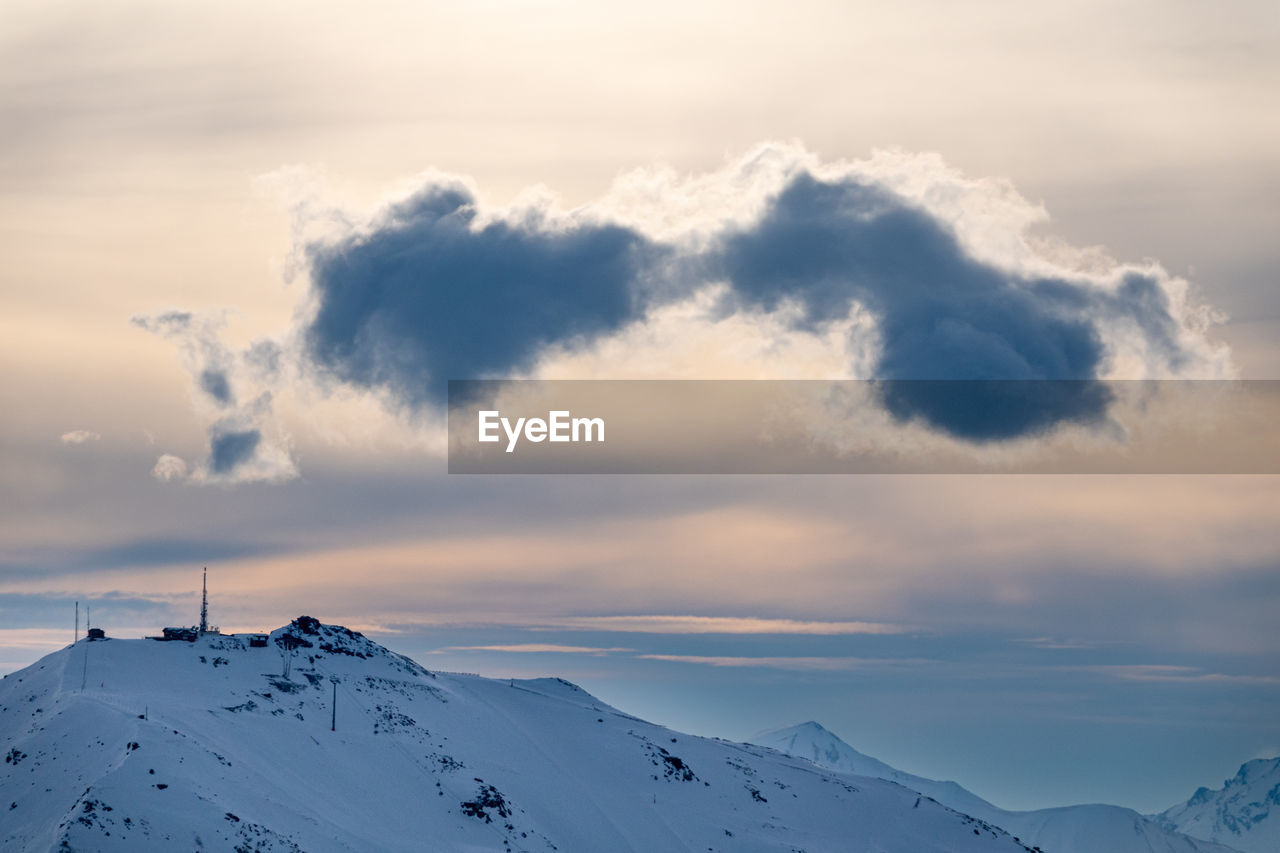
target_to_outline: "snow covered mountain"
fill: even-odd
[[[1222,790],[1212,790],[1202,787],[1186,802],[1173,807],[1152,818],[1162,825],[1194,837],[1208,839],[1231,845],[1246,853],[1275,853],[1280,850],[1280,758],[1252,760],[1241,766],[1235,777],[1225,781]]]
[[[774,748],[835,771],[890,780],[921,793],[956,810],[1002,828],[1025,843],[1051,853],[1221,853],[1231,853],[1233,848],[1192,838],[1146,818],[1132,810],[1110,805],[1082,805],[1021,812],[1002,810],[953,782],[931,780],[900,771],[857,751],[815,722],[762,732],[751,739],[753,743]]]
[[[570,683],[556,679],[510,681],[432,672],[351,631],[302,616],[255,647],[246,636],[205,635],[194,641],[83,640],[0,680],[0,850],[165,851],[202,849],[248,851],[480,850],[501,851],[874,851],[881,853],[1024,853],[1027,848],[982,820],[958,813],[891,782],[833,773],[773,750],[677,733],[613,709]]]

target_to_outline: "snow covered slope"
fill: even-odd
[[[252,648],[243,637],[206,636],[194,643],[112,639],[80,642],[0,681],[0,849],[7,851],[261,850],[274,851],[457,850],[464,851],[862,851],[888,853],[1015,853],[1025,849],[1005,833],[890,782],[832,773],[769,749],[682,735],[616,711],[568,682],[552,679],[509,681],[432,673],[351,631],[303,618],[273,633],[268,648]],[[299,640],[288,679],[282,676],[287,637]],[[332,700],[336,689],[336,731],[331,731]]]
[[[890,780],[922,793],[956,810],[1001,827],[1025,843],[1051,853],[1219,853],[1228,853],[1231,848],[1191,838],[1161,826],[1132,810],[1109,805],[1086,805],[1018,812],[1000,809],[953,782],[936,781],[905,773],[857,751],[814,721],[799,725],[763,732],[752,738],[753,743],[772,747],[836,771]]]
[[[1185,803],[1173,807],[1152,818],[1165,826],[1198,838],[1204,838],[1228,844],[1248,853],[1275,853],[1280,850],[1280,758],[1254,760],[1243,764],[1234,778],[1226,780],[1221,790],[1211,790],[1202,787]]]

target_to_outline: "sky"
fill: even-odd
[[[227,630],[272,629],[303,613],[360,630],[431,667],[499,676],[562,675],[629,712],[692,733],[745,739],[758,730],[815,719],[860,750],[914,774],[957,781],[1006,808],[1109,802],[1157,811],[1231,775],[1243,760],[1280,753],[1280,483],[1275,476],[452,476],[445,473],[442,382],[460,378],[1280,378],[1280,112],[1280,10],[1272,3],[666,3],[492,2],[215,4],[8,2],[0,12],[0,508],[0,671],[15,671],[70,641],[76,600],[114,637],[196,621],[201,566],[209,566],[212,617]]]

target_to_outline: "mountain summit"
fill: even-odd
[[[1107,805],[1083,805],[1018,812],[1001,809],[953,782],[932,780],[906,773],[857,751],[818,723],[812,722],[762,732],[751,738],[752,743],[769,746],[834,771],[889,780],[923,794],[951,808],[1005,829],[1023,842],[1051,853],[1232,853],[1233,848],[1192,838],[1148,819],[1130,809]]]
[[[79,641],[0,681],[0,850],[163,851],[204,849],[247,851],[485,850],[508,851],[791,851],[877,850],[893,853],[1025,853],[1026,848],[1003,831],[890,782],[833,773],[769,749],[684,735],[628,716],[562,679],[504,680],[432,672],[345,628],[302,617],[265,637],[208,634],[186,641],[99,639]]]
[[[1280,758],[1252,760],[1241,766],[1235,777],[1226,780],[1219,791],[1202,787],[1186,802],[1175,806],[1152,818],[1164,826],[1190,835],[1231,845],[1246,853],[1274,853],[1280,849]]]

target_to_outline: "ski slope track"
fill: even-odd
[[[0,680],[0,851],[436,851],[810,851],[864,851],[868,853],[1017,853],[1029,849],[1002,830],[891,781],[835,773],[771,749],[686,735],[628,716],[562,679],[506,680],[434,673],[350,630],[303,617],[272,633],[267,648],[250,647],[246,637],[206,635],[191,643],[120,639],[82,640]],[[336,731],[330,730],[336,689]]]

